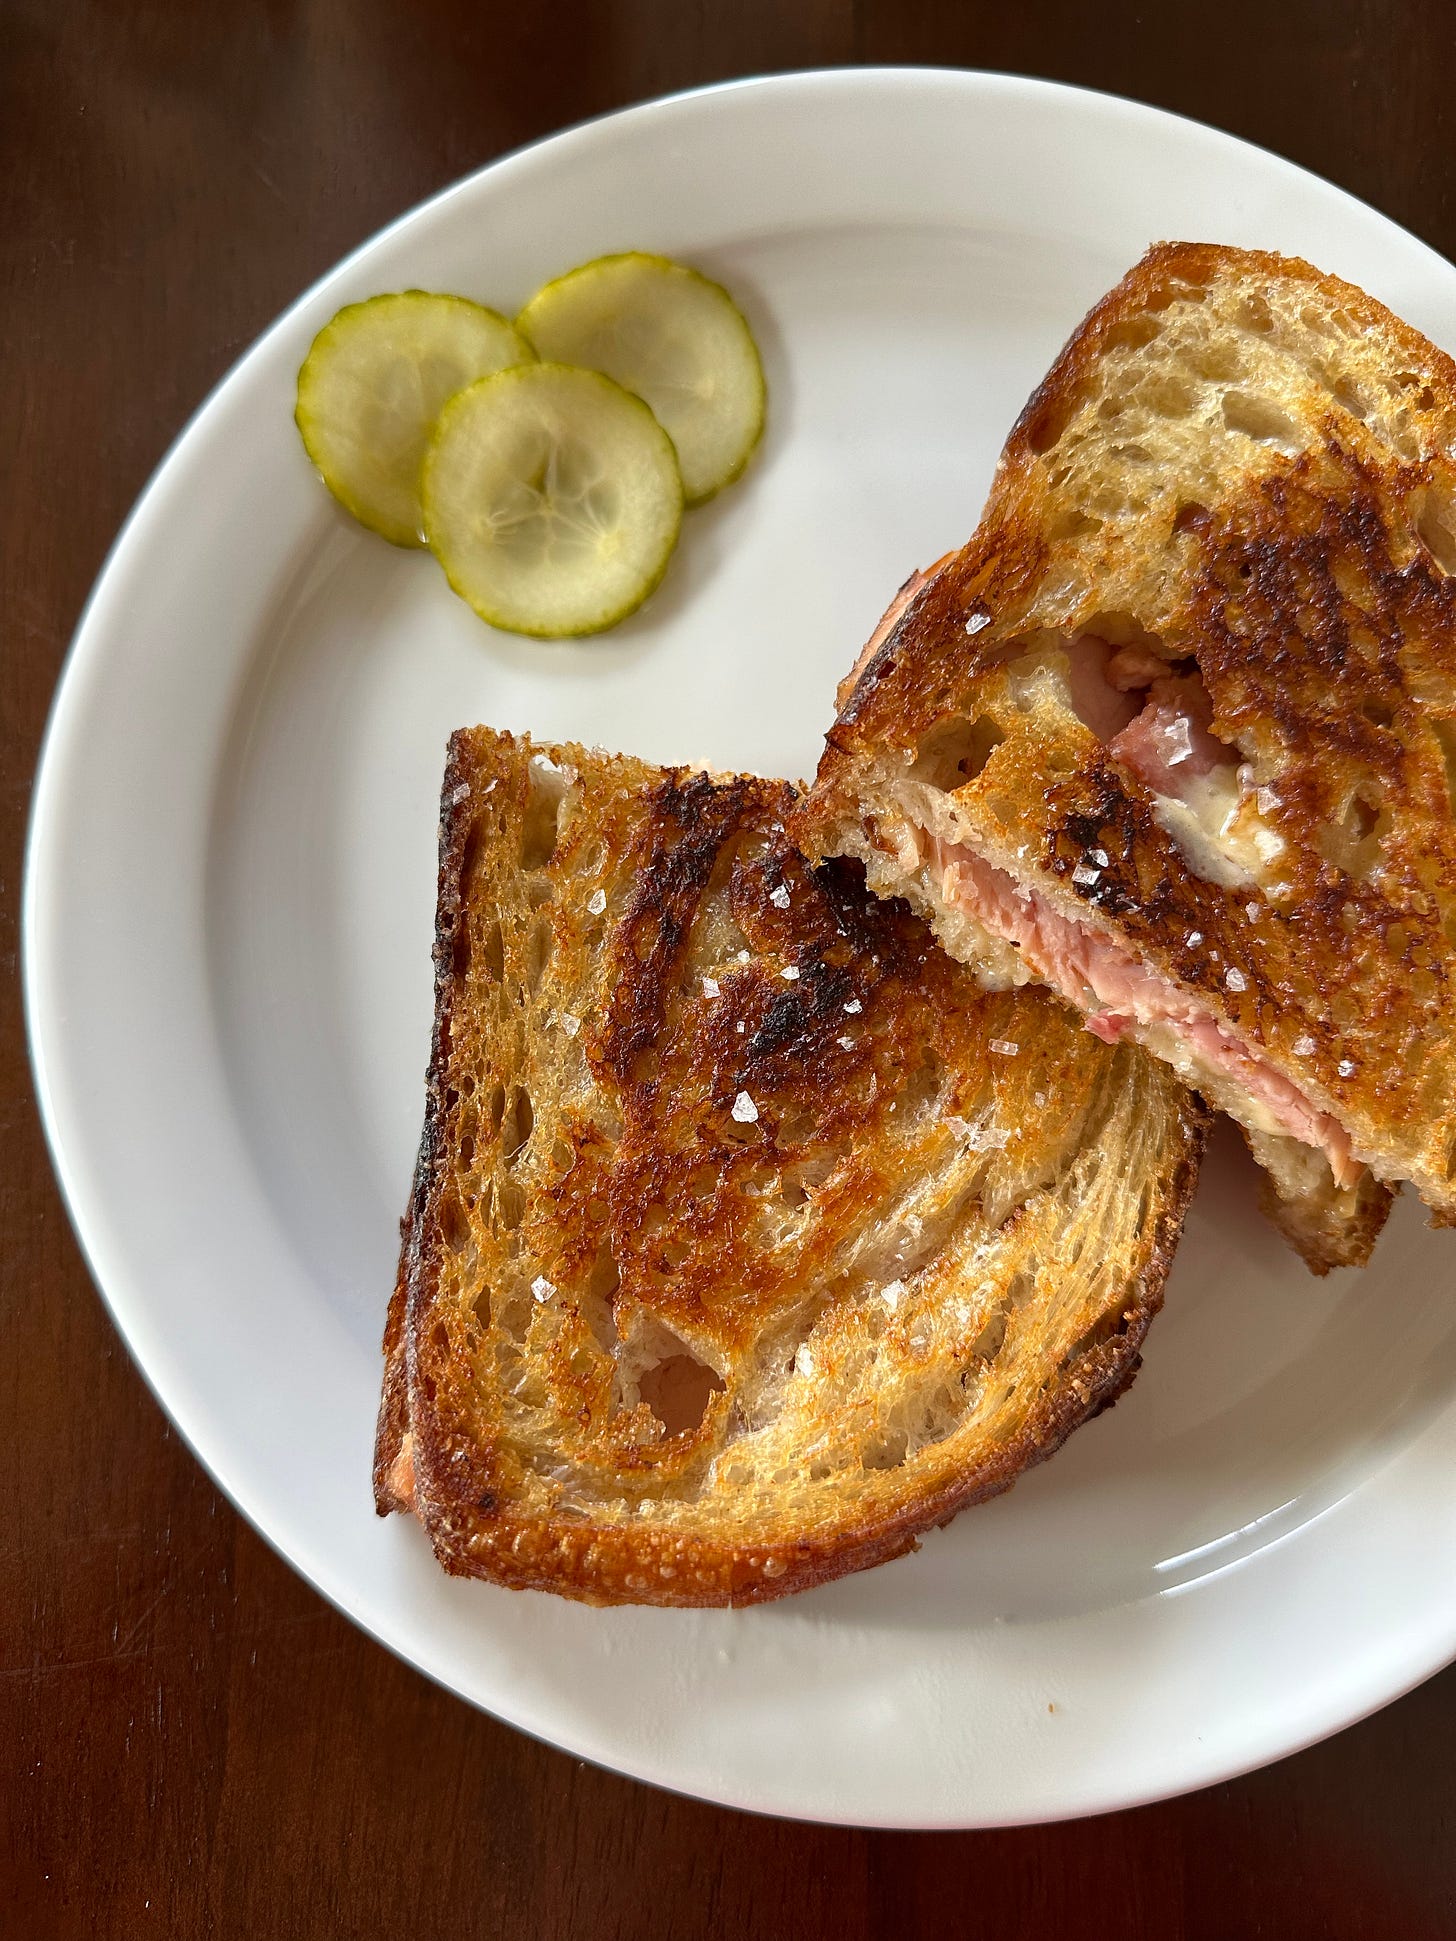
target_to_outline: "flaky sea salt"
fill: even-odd
[[[1262,911],[1262,904],[1252,900],[1245,905],[1245,915],[1249,921],[1257,921]]]
[[[1269,786],[1262,786],[1257,790],[1255,798],[1257,808],[1260,814],[1266,815],[1271,814],[1279,804],[1280,798],[1276,790]]]
[[[854,1037],[850,1035],[842,1035],[837,1040],[838,1045],[843,1049],[848,1050],[854,1048],[856,1041]]]
[[[1108,852],[1099,846],[1090,851],[1090,861],[1097,866],[1104,869],[1109,866],[1110,858]]]
[[[1297,1038],[1293,1043],[1292,1050],[1295,1055],[1307,1057],[1313,1054],[1317,1048],[1315,1039],[1306,1033]]]
[[[1180,716],[1164,728],[1162,737],[1166,762],[1169,767],[1178,765],[1190,758],[1193,752],[1189,724],[1186,718]]]
[[[559,1020],[562,1029],[569,1038],[574,1038],[578,1033],[581,1027],[581,1020],[578,1016],[568,1013],[561,1013]]]
[[[975,1151],[1004,1149],[1009,1142],[1010,1134],[1008,1129],[985,1126],[971,1128],[968,1144]]]
[[[737,1122],[746,1124],[756,1122],[759,1116],[758,1109],[748,1091],[742,1090],[736,1097],[731,1109],[731,1117]]]
[[[737,954],[737,962],[744,964],[749,963],[750,953],[746,948],[741,948]]]
[[[780,973],[781,977],[790,982],[799,980],[801,973],[799,966],[790,964],[784,967]]]
[[[863,1009],[862,1001],[856,998],[846,1002],[843,1006],[844,1012],[849,1015],[859,1015]]]
[[[1019,1054],[1019,1046],[1018,1042],[1001,1039],[990,1039],[989,1044],[989,1049],[992,1053],[1005,1057],[1013,1057]]]
[[[1033,1101],[1035,1106],[1040,1109],[1046,1108],[1047,1100],[1047,1094],[1043,1091],[1037,1090],[1033,1095]]]
[[[547,1277],[542,1275],[536,1277],[531,1284],[531,1292],[537,1304],[544,1303],[553,1297],[557,1291],[555,1284]]]
[[[894,1313],[898,1308],[907,1291],[905,1281],[897,1279],[886,1285],[881,1291],[881,1300],[890,1312]]]
[[[965,620],[965,630],[967,634],[974,635],[990,624],[990,615],[985,613],[973,613]]]
[[[1227,988],[1235,992],[1243,992],[1247,987],[1247,980],[1243,972],[1236,967],[1230,967],[1226,974],[1225,981]]]
[[[702,979],[702,990],[705,997],[717,998],[720,994],[720,984],[716,979],[705,975]]]
[[[781,884],[770,892],[769,901],[780,910],[787,910],[790,904],[790,893],[787,885]]]
[[[1078,886],[1089,886],[1095,884],[1100,878],[1100,869],[1085,863],[1080,863],[1071,871],[1071,881]]]
[[[591,915],[600,915],[605,911],[607,903],[607,897],[604,889],[598,888],[588,900],[587,908]]]
[[[1197,930],[1189,932],[1186,941],[1190,947],[1195,947],[1203,942],[1203,934]]]
[[[1356,1069],[1355,1062],[1347,1058],[1340,1061],[1337,1067],[1338,1074],[1343,1077],[1348,1077],[1353,1075]]]

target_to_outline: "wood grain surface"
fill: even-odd
[[[975,65],[1040,74],[1129,94],[1216,123],[1320,171],[1456,256],[1455,13],[1447,0],[1226,0],[1221,6],[1041,0],[516,0],[4,0],[0,8],[0,700],[4,1004],[0,1104],[5,1142],[0,1377],[0,1936],[877,1936],[1428,1937],[1456,1935],[1456,1672],[1448,1672],[1363,1725],[1270,1770],[1176,1803],[1056,1828],[951,1836],[873,1834],[760,1820],[665,1795],[583,1766],[465,1708],[354,1632],[241,1524],[167,1425],[113,1332],[68,1229],[36,1123],[15,974],[21,847],[36,750],[68,636],[117,526],[185,417],[270,318],[347,249],[450,179],[563,124],[667,90],[757,71],[864,61]]]

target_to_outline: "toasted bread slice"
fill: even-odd
[[[902,906],[874,899],[853,864],[810,870],[783,833],[795,796],[784,783],[687,773],[473,729],[453,737],[444,780],[436,949],[436,1013],[426,1120],[390,1318],[375,1470],[377,1507],[414,1511],[447,1570],[600,1602],[712,1605],[770,1599],[904,1553],[928,1527],[1005,1488],[1132,1379],[1195,1178],[1207,1114],[1157,1063],[1135,1048],[1098,1045],[1040,991],[986,995]]]
[[[1011,432],[976,536],[918,589],[845,698],[797,832],[810,853],[862,856],[876,889],[909,897],[953,952],[995,983],[1038,976],[1086,1011],[1096,1030],[1139,1038],[1242,1122],[1270,1176],[1271,1210],[1316,1269],[1367,1256],[1398,1181],[1413,1181],[1441,1224],[1456,1218],[1456,819],[1456,364],[1365,293],[1290,258],[1209,246],[1157,246],[1083,322]]]

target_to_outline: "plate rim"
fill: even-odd
[[[161,455],[104,555],[62,660],[36,756],[24,844],[18,950],[28,1058],[40,1121],[63,1205],[90,1277],[129,1357],[168,1421],[211,1480],[264,1543],[349,1622],[439,1687],[543,1744],[668,1792],[752,1813],[822,1824],[945,1830],[1050,1823],[1116,1811],[1176,1796],[1277,1763],[1368,1717],[1426,1680],[1456,1657],[1456,1605],[1451,1608],[1439,1648],[1412,1654],[1395,1680],[1385,1679],[1354,1708],[1336,1702],[1332,1716],[1272,1751],[1262,1746],[1234,1763],[1216,1758],[1170,1783],[1108,1792],[1103,1803],[1024,1813],[869,1818],[745,1799],[726,1789],[707,1790],[624,1753],[619,1758],[517,1715],[504,1689],[488,1702],[451,1681],[448,1669],[431,1663],[428,1645],[389,1635],[349,1601],[347,1584],[333,1589],[266,1520],[267,1505],[251,1510],[226,1474],[226,1458],[208,1459],[193,1424],[182,1419],[136,1346],[125,1314],[145,1298],[115,1261],[103,1275],[98,1234],[100,1212],[81,1188],[47,1071],[61,1057],[55,1026],[47,1026],[37,916],[45,826],[69,776],[61,758],[72,699],[91,659],[106,648],[103,605],[145,513],[225,393],[244,385],[251,370],[300,312],[374,250],[483,181],[545,149],[568,146],[617,125],[731,95],[824,89],[855,91],[893,84],[987,87],[1043,101],[1053,110],[1070,96],[1113,115],[1247,153],[1386,225],[1450,275],[1456,272],[1429,244],[1360,198],[1258,143],[1128,96],[1002,71],[935,65],[888,65],[810,69],[746,76],[681,90],[592,116],[508,150],[415,203],[356,244],[285,306],[205,393]]]

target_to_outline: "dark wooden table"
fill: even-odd
[[[0,542],[3,963],[4,1290],[0,1377],[0,1934],[7,1936],[894,1936],[969,1932],[1133,1938],[1456,1935],[1456,1670],[1333,1741],[1268,1771],[1179,1802],[1065,1827],[955,1836],[871,1834],[758,1820],[660,1794],[545,1749],[444,1695],[354,1631],[243,1526],[172,1432],[115,1338],[70,1234],[35,1120],[14,971],[23,831],[37,745],[69,633],[115,529],[188,412],[274,314],[346,250],[443,183],[555,127],[664,91],[757,71],[860,61],[959,64],[1029,72],[1122,92],[1222,125],[1322,172],[1456,257],[1456,14],[1448,0],[1163,0],[556,0],[208,0],[3,0],[0,11]]]

